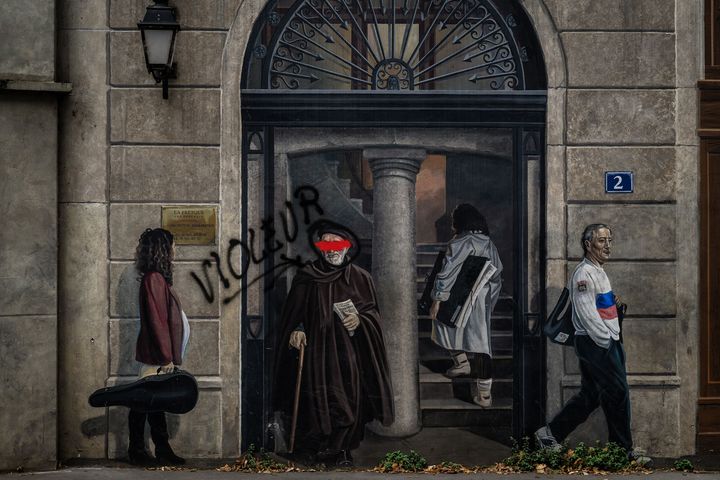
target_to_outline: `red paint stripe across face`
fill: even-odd
[[[315,246],[322,251],[338,251],[342,250],[346,248],[350,248],[352,244],[348,240],[344,239],[343,240],[333,241],[321,241],[315,242]]]

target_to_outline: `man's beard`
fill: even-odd
[[[328,252],[323,252],[323,257],[326,262],[334,266],[338,266],[342,265],[344,261],[346,256],[344,251],[332,251]]]

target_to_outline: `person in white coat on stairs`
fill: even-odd
[[[472,205],[465,203],[457,206],[452,213],[452,227],[455,234],[448,244],[442,267],[436,277],[431,295],[433,302],[429,314],[433,318],[432,341],[451,352],[454,365],[446,371],[446,376],[453,378],[472,374],[475,378],[473,395],[473,403],[488,409],[492,403],[491,391],[492,375],[491,316],[500,294],[503,268],[497,249],[489,237],[489,230],[484,216]],[[492,273],[487,281],[477,286],[479,293],[473,301],[471,295],[467,318],[464,322],[458,322],[456,327],[449,326],[436,320],[441,302],[447,300],[464,262],[471,255],[485,257],[490,264]],[[473,361],[473,369],[467,354],[470,353]]]

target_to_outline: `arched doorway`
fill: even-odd
[[[259,253],[249,266],[242,292],[242,444],[267,444],[272,415],[270,404],[276,321],[292,272],[292,240],[282,247],[275,242],[280,217],[288,220],[297,186],[290,165],[307,164],[337,162],[323,153],[333,151],[361,168],[364,160],[379,158],[408,181],[392,198],[372,199],[374,215],[387,204],[402,203],[415,216],[416,176],[430,155],[444,157],[446,203],[470,187],[455,188],[455,196],[448,194],[447,178],[463,178],[463,161],[474,172],[482,159],[506,158],[507,203],[496,215],[508,223],[505,282],[508,286],[504,310],[507,316],[509,380],[508,407],[499,413],[502,433],[518,438],[542,422],[545,402],[544,347],[538,328],[545,309],[541,295],[544,285],[544,144],[546,81],[543,58],[532,26],[519,4],[486,0],[367,0],[304,0],[293,2],[280,0],[267,4],[254,27],[245,58],[242,81],[243,149],[242,228],[244,245],[256,244]],[[401,224],[393,235],[374,227],[378,217],[363,216],[371,234],[365,247],[371,253],[368,264],[386,287],[404,285],[403,295],[394,290],[390,297],[407,299],[400,302],[380,299],[381,308],[399,321],[392,350],[406,353],[389,358],[397,364],[393,374],[406,413],[394,435],[408,435],[433,418],[448,418],[443,411],[432,417],[432,402],[421,406],[422,322],[414,311],[419,248],[415,241],[416,218],[393,218],[392,225]],[[407,257],[387,272],[374,268],[391,237],[408,240],[399,250]],[[492,136],[502,138],[502,152],[489,152],[476,147]],[[346,197],[347,208],[335,218],[348,220],[353,198]],[[459,148],[457,144],[474,144],[474,148]],[[476,422],[483,423],[488,419],[477,415]],[[369,177],[382,181],[374,170]]]

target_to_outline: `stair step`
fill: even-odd
[[[419,339],[419,343],[418,348],[421,353],[420,360],[435,360],[443,358],[450,359],[450,354],[441,347],[437,345],[429,338],[425,338],[423,339]],[[499,342],[493,342],[492,348],[493,350],[493,357],[504,356],[512,356],[513,352],[512,344],[508,345],[499,344]],[[438,349],[442,349],[442,354],[430,354],[430,351],[434,353]]]
[[[506,316],[495,316],[493,313],[492,322],[492,332],[512,332],[513,318]],[[418,332],[430,332],[432,328],[432,321],[428,315],[418,315]]]
[[[493,355],[493,359],[492,370],[494,379],[511,379],[513,376],[513,357],[510,355]],[[437,356],[429,356],[425,357],[421,356],[420,360],[420,364],[433,372],[443,374],[453,363],[446,352],[443,357]]]
[[[422,278],[424,282],[424,278],[425,279],[427,275],[431,273],[434,266],[432,263],[426,264],[422,264],[418,263],[417,265],[416,263],[416,270],[418,278]]]
[[[441,242],[437,242],[433,243],[416,243],[416,252],[431,252],[433,251],[435,252],[446,249],[447,243]]]
[[[363,210],[363,199],[357,198],[347,198],[350,202],[358,211],[362,212]]]
[[[437,400],[431,399],[429,400],[421,400],[422,423],[424,427],[434,427],[438,426],[449,427],[496,426],[501,427],[510,425],[512,420],[512,399],[504,399],[494,400],[492,408],[484,409],[472,403],[457,399]]]
[[[350,197],[351,193],[351,186],[352,180],[347,178],[343,178],[339,177],[337,180],[338,185],[339,185],[343,195],[352,201]]]
[[[512,339],[513,333],[509,330],[501,330],[495,327],[494,323],[492,330],[493,344],[495,344],[495,340],[505,343],[510,342],[510,346],[512,343]],[[418,339],[431,339],[431,330],[430,329],[426,330],[419,330],[418,335]]]
[[[491,335],[491,344],[493,353],[497,355],[502,354],[512,354],[513,346],[512,340],[513,340],[512,332],[498,331],[493,331]],[[432,340],[430,331],[418,332],[419,338],[419,345],[422,350],[424,344],[435,344]],[[424,350],[426,351],[432,347],[428,345]]]
[[[419,357],[422,362],[426,361],[446,359],[446,360],[450,361],[450,353],[444,348],[438,345],[429,338],[418,339]],[[512,356],[512,350],[505,352],[494,351],[492,356],[502,358],[506,357],[511,358]]]
[[[463,411],[470,410],[474,411],[493,410],[495,411],[512,410],[512,399],[501,399],[497,401],[493,400],[492,406],[488,409],[483,408],[471,402],[455,398],[449,399],[429,399],[420,401],[421,410]]]
[[[427,265],[433,266],[436,259],[439,250],[437,251],[430,251],[422,252],[416,251],[416,264]]]
[[[421,400],[438,399],[448,399],[469,396],[469,392],[475,379],[468,377],[463,377],[452,379],[446,377],[442,374],[431,372],[430,374],[420,375],[420,396]],[[512,399],[512,393],[513,383],[512,379],[493,379],[492,390],[493,399]]]

